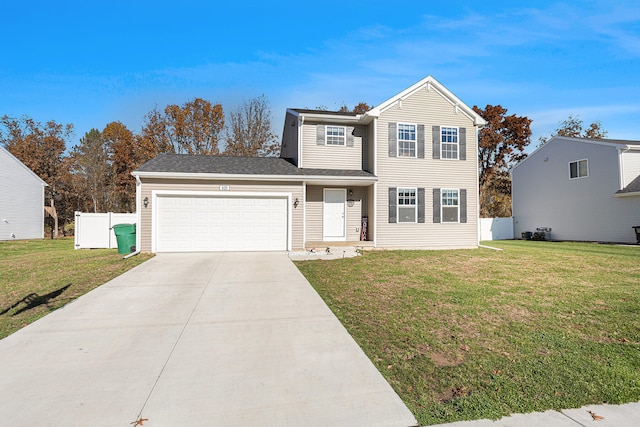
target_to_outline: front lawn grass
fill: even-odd
[[[141,254],[126,260],[113,249],[75,250],[73,238],[62,239],[0,242],[0,339],[5,337],[25,326],[150,258],[149,254]]]
[[[500,252],[487,249],[443,251],[371,251],[360,257],[330,261],[304,261],[295,263],[423,425],[482,418],[498,418],[513,413],[564,409],[605,402],[613,404],[640,401],[640,248],[598,244],[519,241],[500,241],[489,244],[505,250]]]

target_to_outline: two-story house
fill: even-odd
[[[138,248],[144,251],[223,251],[289,250],[345,244],[385,248],[472,248],[478,245],[478,187],[477,130],[485,121],[435,79],[429,76],[363,114],[296,109],[286,110],[280,158],[249,158],[163,154],[143,165],[132,174],[137,178]]]
[[[515,236],[528,232],[534,232],[539,228],[551,228],[550,239],[565,240],[635,243],[636,237],[633,227],[640,226],[640,141],[553,137],[512,169],[512,199]]]

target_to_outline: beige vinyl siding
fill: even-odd
[[[318,124],[305,121],[303,128],[303,168],[310,168],[331,169],[348,170],[362,170],[362,156],[363,138],[367,137],[366,127],[362,126],[356,126],[354,132],[354,147],[345,146],[317,145],[317,128]],[[337,123],[323,123],[321,125],[350,126]]]
[[[283,132],[280,157],[292,159],[295,165],[297,166],[299,161],[298,144],[298,120],[296,116],[288,112],[287,112],[284,125]]]
[[[362,168],[368,172],[374,173],[375,157],[375,151],[373,146],[374,142],[375,134],[375,126],[376,122],[374,121],[367,126],[367,139],[366,143],[363,143],[363,150],[365,150],[363,156],[367,161],[362,163]]]
[[[367,201],[369,192],[372,191],[372,187],[336,187],[312,186],[307,186],[306,211],[306,239],[310,242],[319,242],[323,241],[323,228],[324,188],[338,188],[347,190],[347,204],[345,213],[346,223],[346,241],[355,242],[360,240],[361,217],[367,213]],[[349,188],[353,190],[353,196],[349,197],[348,192]],[[353,206],[349,206],[348,200],[353,200]]]
[[[293,202],[297,197],[301,204],[296,208],[292,208],[291,228],[292,232],[292,249],[301,249],[303,245],[303,210],[302,206],[303,196],[303,185],[295,183],[260,182],[209,180],[158,179],[142,178],[141,195],[141,200],[148,196],[150,206],[141,208],[141,251],[150,252],[152,248],[152,231],[153,191],[186,191],[219,193],[221,197],[230,192],[268,192],[291,193]],[[221,185],[228,186],[229,190],[220,190]]]
[[[420,90],[383,112],[377,122],[377,173],[378,177],[377,220],[377,231],[376,242],[378,247],[452,248],[477,246],[478,238],[477,150],[476,129],[471,119],[460,111],[456,112],[454,106],[436,92],[425,90]],[[389,187],[410,187],[425,188],[425,223],[389,223]],[[405,122],[425,125],[425,159],[389,157],[388,138],[388,126],[390,122]],[[433,188],[467,189],[467,223],[433,223]],[[432,159],[433,146],[431,126],[453,126],[466,129],[466,160]]]
[[[322,217],[323,209],[323,187],[319,186],[313,186],[307,185],[306,206],[306,237],[307,241],[313,241],[317,242],[323,240],[323,221]]]

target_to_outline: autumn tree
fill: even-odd
[[[271,113],[266,95],[262,95],[245,102],[229,114],[230,122],[230,126],[227,135],[225,152],[223,154],[233,156],[267,156],[278,155],[280,148],[278,142],[278,138],[272,130],[271,121]]]
[[[167,152],[197,154],[218,154],[221,134],[224,128],[224,116],[222,106],[200,98],[196,98],[180,106],[176,105],[168,105],[162,112],[156,108],[146,115],[142,131],[142,136],[157,153]]]
[[[368,104],[364,102],[361,102],[356,105],[355,105],[353,109],[350,110],[348,106],[345,104],[342,105],[339,110],[341,112],[351,112],[357,114],[363,114],[370,110],[372,107],[368,105]]]
[[[524,150],[530,142],[531,132],[530,128],[531,120],[523,116],[507,115],[507,109],[499,105],[487,105],[484,109],[474,106],[474,111],[484,118],[487,123],[479,132],[479,176],[480,198],[480,213],[482,217],[511,216],[511,186],[509,170],[512,166],[526,157]]]
[[[90,197],[93,212],[106,212],[113,209],[113,198],[114,190],[112,169],[110,159],[110,147],[104,139],[102,133],[96,129],[92,129],[80,139],[79,145],[75,146],[71,154],[74,161],[74,172],[82,178],[81,182],[85,192]]]
[[[68,185],[69,179],[69,166],[65,156],[66,145],[73,132],[73,124],[63,125],[52,120],[43,124],[27,116],[17,119],[5,115],[0,120],[0,141],[10,152],[48,184],[45,190],[46,203],[55,205],[59,218],[63,224],[73,219],[73,207],[67,203],[69,191]],[[57,229],[52,232],[57,235]]]
[[[600,121],[594,121],[585,130],[583,120],[578,116],[574,116],[570,114],[568,118],[559,123],[559,126],[552,132],[551,137],[558,136],[582,138],[595,139],[599,139],[606,138],[608,133],[606,130],[602,129],[602,125]],[[543,145],[551,138],[544,137],[539,137],[539,146]]]
[[[136,188],[135,179],[130,173],[139,166],[157,155],[155,147],[151,146],[148,140],[133,134],[122,122],[110,122],[102,132],[102,137],[109,149],[113,190],[112,195],[112,204],[117,212],[134,212],[136,208],[135,201]]]

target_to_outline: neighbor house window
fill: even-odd
[[[588,160],[586,159],[572,162],[569,163],[570,177],[571,179],[584,177],[588,177]]]
[[[459,222],[459,190],[455,189],[441,189],[441,214],[442,222]]]
[[[345,130],[345,126],[326,126],[326,145],[333,145],[344,146],[346,141]]]
[[[417,216],[417,188],[398,188],[397,192],[398,204],[397,202],[398,212],[398,222],[406,222],[415,223]]]
[[[441,158],[446,159],[458,159],[458,127],[446,127],[442,126],[441,129]]]
[[[416,124],[408,124],[398,123],[398,148],[397,152],[399,157],[416,157]]]

